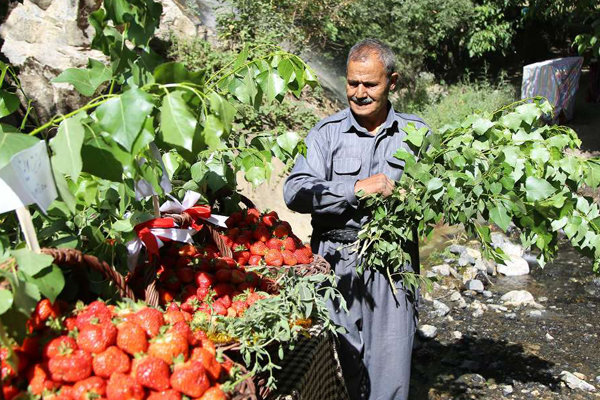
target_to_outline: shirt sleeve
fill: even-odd
[[[288,208],[301,213],[332,214],[339,215],[349,209],[358,207],[358,200],[354,191],[354,186],[357,180],[341,182],[335,182],[327,179],[329,165],[327,155],[332,153],[328,142],[318,130],[312,129],[305,140],[307,148],[307,157],[299,156],[291,173],[284,184],[284,199]]]

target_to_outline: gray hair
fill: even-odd
[[[394,73],[396,69],[396,59],[394,54],[390,47],[377,39],[372,39],[368,38],[357,43],[349,50],[346,67],[348,67],[349,61],[364,61],[371,55],[376,54],[384,66],[388,77]]]

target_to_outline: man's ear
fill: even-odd
[[[391,91],[395,90],[399,76],[400,75],[396,72],[393,72],[390,76],[389,81],[390,79],[390,83],[389,90]]]

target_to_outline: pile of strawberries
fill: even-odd
[[[224,241],[234,252],[234,258],[240,266],[250,265],[254,266],[264,264],[277,267],[285,266],[293,266],[299,264],[310,264],[313,260],[313,254],[310,246],[304,244],[294,235],[288,222],[280,220],[276,212],[272,211],[262,214],[256,208],[250,208],[242,211],[233,213],[226,221],[227,229],[221,236]]]
[[[218,363],[214,345],[202,331],[190,329],[191,314],[181,309],[173,302],[165,312],[133,303],[115,307],[99,301],[77,308],[72,314],[61,316],[60,311],[47,300],[42,300],[36,308],[29,325],[31,332],[21,345],[14,349],[18,357],[16,371],[7,361],[8,349],[4,348],[0,351],[2,370],[2,389],[5,400],[11,400],[21,393],[39,396],[44,400],[90,400],[94,399],[121,400],[180,400],[184,398],[203,400],[227,399],[220,385],[228,376],[233,364],[229,362]]]
[[[169,243],[169,247],[161,248],[161,264],[159,269],[157,286],[159,293],[159,301],[162,306],[174,301],[180,302],[182,310],[191,313],[199,311],[209,315],[217,315],[233,317],[241,316],[250,305],[273,293],[274,282],[270,279],[262,277],[255,272],[245,270],[243,266],[239,266],[232,258],[219,256],[218,250],[212,245],[198,248],[190,244]]]

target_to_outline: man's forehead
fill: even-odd
[[[385,75],[385,68],[382,62],[377,58],[373,59],[369,59],[364,61],[359,60],[355,61],[351,61],[348,65],[347,72],[347,79],[362,79],[371,77],[372,78],[378,78],[382,75]]]

